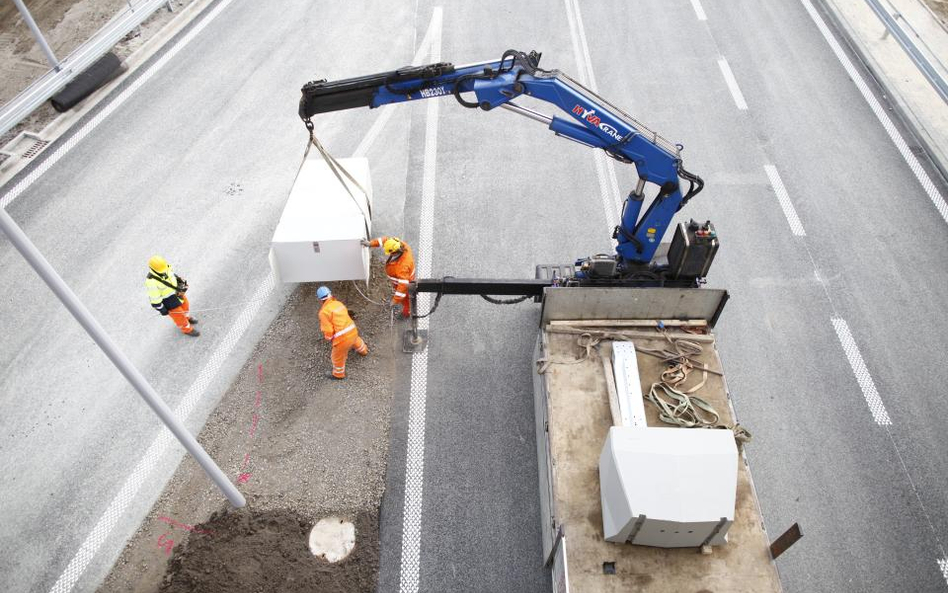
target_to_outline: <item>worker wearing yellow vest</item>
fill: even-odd
[[[317,290],[317,297],[322,303],[319,313],[320,327],[326,339],[332,342],[331,358],[333,367],[332,372],[326,376],[336,380],[346,379],[345,367],[348,354],[351,349],[355,349],[358,354],[365,357],[368,353],[368,348],[366,344],[359,336],[357,328],[344,304],[333,297],[329,288],[321,285]]]
[[[393,307],[401,306],[403,318],[408,318],[410,314],[409,283],[415,280],[415,262],[411,248],[407,243],[396,237],[383,237],[369,241],[363,240],[362,245],[369,247],[376,248],[381,246],[388,257],[386,264],[386,274],[392,282],[393,292],[392,303]]]
[[[178,328],[185,334],[192,337],[196,337],[200,335],[199,331],[192,326],[198,321],[189,315],[189,302],[185,294],[188,288],[187,281],[173,273],[171,266],[163,257],[156,255],[148,260],[149,272],[146,277],[145,284],[152,307],[156,309],[162,316],[170,316]]]

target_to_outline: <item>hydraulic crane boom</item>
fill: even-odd
[[[457,67],[449,63],[439,63],[331,82],[323,80],[308,83],[303,87],[299,113],[310,128],[310,118],[316,114],[359,107],[375,108],[386,104],[453,95],[463,107],[487,109],[502,107],[543,123],[555,134],[604,151],[618,161],[634,164],[640,181],[624,202],[620,223],[612,236],[618,241],[618,275],[625,275],[648,267],[675,213],[703,188],[703,181],[683,168],[680,154],[683,146],[671,143],[571,78],[556,70],[543,70],[538,67],[540,54],[508,50],[500,60]],[[551,103],[572,117],[549,116],[512,102],[522,94]],[[647,183],[657,185],[657,193],[642,215]],[[682,193],[681,179],[689,183],[688,191]],[[476,102],[464,96],[473,92]]]

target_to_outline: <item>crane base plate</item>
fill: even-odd
[[[417,334],[411,330],[406,330],[403,335],[402,346],[403,352],[410,353],[422,352],[426,347],[428,340],[428,330],[418,330]]]

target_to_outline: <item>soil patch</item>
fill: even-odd
[[[391,398],[398,335],[405,322],[394,324],[386,303],[392,294],[380,262],[375,261],[368,297],[379,304],[367,302],[350,282],[330,284],[335,296],[346,304],[371,351],[366,358],[350,353],[346,381],[332,381],[324,375],[331,369],[330,344],[320,334],[315,285],[302,285],[294,292],[208,420],[198,439],[248,499],[248,507],[236,512],[225,512],[227,503],[191,457],[186,457],[101,587],[102,592],[156,593],[160,591],[374,591],[378,568],[378,517],[388,456]],[[308,549],[308,534],[317,520],[330,515],[344,517],[357,524],[356,548],[348,558],[334,565],[315,558]]]
[[[948,26],[948,0],[925,0],[926,4],[932,9],[944,25]]]
[[[311,522],[291,512],[242,510],[217,513],[207,522],[195,527],[208,533],[192,537],[185,549],[169,562],[169,571],[160,588],[161,593],[229,593],[236,590],[257,592],[308,593],[315,591],[349,593],[375,590],[378,567],[378,519],[376,514],[362,513],[353,519],[356,529],[356,544],[350,555],[335,565],[313,556],[307,545]]]

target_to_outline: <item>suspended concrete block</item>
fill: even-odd
[[[358,182],[367,193],[363,192],[343,175],[346,185],[341,182],[316,150],[312,150],[300,169],[271,242],[270,262],[279,279],[285,283],[355,280],[369,281],[370,251],[359,242],[370,237],[372,192],[368,160],[364,158],[350,158],[337,160]]]

